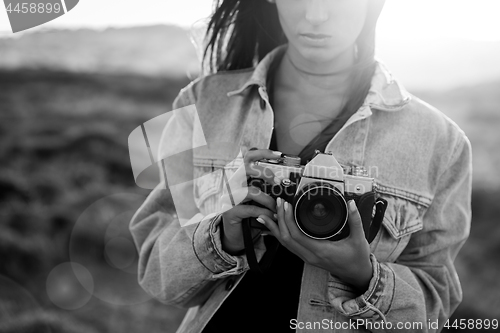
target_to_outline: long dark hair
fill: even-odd
[[[214,12],[208,24],[203,62],[203,69],[212,72],[243,69],[255,66],[268,53],[276,47],[287,42],[278,19],[277,7],[265,0],[216,0]]]
[[[215,0],[214,12],[209,22],[205,42],[206,46],[204,52],[202,67],[206,72],[213,73],[221,71],[235,70],[253,67],[273,49],[287,42],[279,21],[276,5],[264,0]],[[342,117],[348,117],[360,107],[368,93],[375,68],[375,29],[377,20],[385,0],[369,0],[369,9],[364,27],[356,42],[358,51],[357,60],[352,69],[349,92],[345,100],[344,107],[341,113]],[[316,142],[317,146],[327,144]]]

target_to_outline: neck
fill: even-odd
[[[288,47],[284,55],[278,70],[280,81],[286,86],[305,93],[309,92],[313,95],[317,95],[325,93],[331,94],[336,92],[342,94],[348,87],[347,82],[350,76],[352,67],[355,61],[354,48],[348,49],[330,62],[315,62],[305,59],[292,49]]]

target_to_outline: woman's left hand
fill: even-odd
[[[310,238],[300,231],[295,222],[292,205],[278,197],[277,202],[277,210],[278,224],[266,216],[260,216],[257,220],[265,225],[273,236],[277,238],[280,243],[307,263],[325,269],[345,282],[354,286],[363,294],[368,288],[369,282],[373,273],[370,258],[370,248],[364,234],[361,218],[354,201],[351,200],[348,204],[349,208],[348,221],[350,232],[350,236],[338,241],[318,240]]]

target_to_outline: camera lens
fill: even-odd
[[[296,223],[303,233],[313,238],[322,239],[328,239],[340,233],[346,224],[347,218],[347,204],[339,190],[329,183],[315,182],[304,187],[297,193],[295,205],[295,211]]]

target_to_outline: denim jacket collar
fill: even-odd
[[[370,108],[385,111],[397,111],[402,109],[411,100],[411,96],[403,86],[395,79],[382,62],[376,59],[376,69],[371,84],[371,88],[362,106],[369,106]],[[287,45],[285,44],[276,48],[266,55],[253,70],[253,72],[249,79],[239,88],[233,91],[227,93],[227,97],[240,94],[249,87],[255,85],[265,89],[268,70],[275,59],[280,56],[286,49]]]

